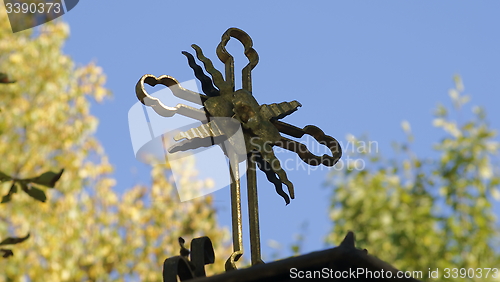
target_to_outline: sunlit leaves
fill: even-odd
[[[332,243],[339,242],[348,230],[355,231],[359,246],[402,269],[424,271],[430,268],[467,268],[496,267],[500,264],[500,242],[495,238],[500,238],[500,228],[492,209],[500,199],[499,143],[496,139],[496,132],[488,126],[484,109],[473,106],[472,111],[474,115],[472,119],[460,122],[453,119],[458,111],[466,111],[469,98],[462,94],[464,87],[459,76],[454,77],[455,87],[449,93],[453,103],[452,111],[440,104],[435,112],[434,126],[444,130],[443,138],[435,145],[436,157],[429,159],[419,158],[416,153],[410,150],[410,141],[395,145],[397,156],[386,161],[382,158],[375,158],[365,154],[353,154],[350,159],[363,158],[367,163],[365,171],[351,170],[338,172],[332,176],[330,185],[334,187],[330,217],[334,223],[333,229],[327,240]],[[403,122],[402,126],[409,139],[412,138],[409,124]],[[455,281],[485,281],[485,279],[465,279],[461,278]]]
[[[0,70],[8,71],[8,79],[17,80],[14,84],[2,85],[0,103],[0,151],[3,159],[0,165],[0,195],[10,197],[10,201],[0,206],[0,218],[9,220],[0,221],[0,234],[25,234],[31,230],[31,238],[16,246],[16,255],[0,262],[0,281],[161,281],[162,263],[167,257],[179,254],[178,237],[182,236],[188,241],[195,237],[208,235],[214,243],[217,264],[208,268],[208,273],[223,271],[225,259],[230,255],[229,232],[217,225],[216,216],[211,197],[198,198],[181,204],[174,186],[168,179],[169,166],[152,167],[150,184],[128,187],[123,184],[119,188],[112,175],[113,169],[102,147],[93,135],[98,125],[98,119],[90,114],[90,99],[101,101],[110,95],[104,86],[106,78],[102,69],[93,63],[77,67],[70,57],[60,52],[69,32],[68,26],[56,19],[35,29],[12,34],[4,8],[0,5]],[[205,182],[194,181],[194,165],[188,162],[188,167],[179,181],[195,189],[201,189]],[[55,168],[64,168],[64,172],[46,172]],[[45,204],[32,198],[43,200],[42,191],[46,194]],[[10,193],[14,179],[16,188]],[[116,191],[124,191],[123,195]]]
[[[498,188],[494,189],[492,189],[491,193],[493,198],[497,201],[500,202],[500,192]]]

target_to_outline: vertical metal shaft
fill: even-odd
[[[236,269],[235,263],[243,254],[242,224],[241,200],[239,171],[237,161],[235,165],[230,161],[230,174],[232,182],[230,186],[231,192],[231,201],[232,223],[233,248],[233,252],[226,262],[225,267],[227,271]]]
[[[249,153],[247,161],[247,184],[248,200],[250,239],[251,257],[251,261],[252,265],[263,263],[261,259],[260,236],[259,224],[258,201],[257,189],[256,176],[256,164],[252,157],[253,153]]]

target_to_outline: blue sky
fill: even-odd
[[[466,92],[472,96],[471,104],[485,106],[492,128],[500,129],[500,113],[496,111],[500,102],[500,1],[436,1],[423,4],[417,1],[257,1],[246,2],[225,1],[82,1],[62,19],[70,23],[71,35],[63,50],[82,65],[94,60],[103,68],[108,78],[107,86],[115,97],[101,104],[93,104],[92,112],[101,120],[97,135],[114,165],[119,191],[138,183],[147,183],[150,169],[134,158],[127,121],[128,111],[137,100],[134,90],[135,84],[142,75],[150,73],[156,75],[169,74],[181,82],[195,78],[181,51],[191,51],[190,44],[198,44],[219,70],[223,69],[214,52],[223,32],[230,27],[239,27],[251,36],[261,61],[253,71],[253,94],[261,104],[297,100],[304,106],[283,121],[299,126],[314,124],[344,144],[349,133],[359,136],[367,133],[370,140],[376,141],[381,154],[392,156],[391,142],[405,140],[400,121],[409,120],[416,139],[412,149],[422,157],[436,156],[431,146],[444,135],[440,130],[432,127],[433,111],[439,102],[451,106],[448,91],[453,85],[452,75],[461,74]],[[289,178],[295,185],[296,199],[287,207],[261,172],[258,181],[262,246],[265,260],[274,250],[267,245],[269,240],[279,241],[284,247],[281,257],[290,255],[289,247],[304,222],[309,222],[302,253],[325,249],[323,238],[332,227],[327,214],[330,191],[322,186],[329,170],[324,168],[313,171],[301,170],[288,172]],[[221,224],[230,226],[230,207],[229,188],[224,188],[215,193]],[[235,70],[246,64],[239,44],[229,44],[229,52],[235,55]],[[248,228],[244,225],[244,240],[248,243]],[[249,247],[246,243],[246,255],[249,259]],[[292,156],[279,154],[279,159]],[[242,209],[246,217],[246,205]]]

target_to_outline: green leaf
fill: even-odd
[[[0,182],[4,182],[7,181],[12,180],[12,178],[4,173],[0,171]]]
[[[50,188],[54,188],[55,184],[60,178],[64,171],[64,169],[60,169],[62,170],[58,173],[53,172],[49,171],[44,173],[37,177],[28,180],[30,181],[30,182],[38,184],[43,185]]]
[[[13,250],[7,249],[0,249],[0,253],[1,252],[3,253],[2,257],[5,258],[7,258],[14,255],[12,251]]]
[[[22,242],[26,240],[30,237],[30,233],[29,233],[24,237],[9,237],[0,242],[0,246],[3,245],[8,245],[17,244]]]
[[[7,195],[3,196],[2,199],[1,203],[6,203],[10,201],[11,201],[13,193],[17,193],[17,189],[18,189],[15,181],[14,181]]]
[[[8,84],[9,83],[14,83],[15,81],[9,79],[7,75],[8,74],[2,73],[0,71],[0,83]]]
[[[30,196],[35,199],[42,202],[45,202],[46,200],[47,199],[44,191],[32,185],[30,186],[28,186],[26,182],[22,181],[24,182],[20,182],[22,189],[25,192]]]
[[[2,197],[2,199],[1,203],[5,203],[10,202],[12,198],[10,193]]]

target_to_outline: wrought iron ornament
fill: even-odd
[[[181,249],[180,256],[177,256],[169,258],[164,261],[163,274],[163,278],[164,282],[174,282],[178,281],[177,277],[182,281],[188,280],[197,277],[206,277],[204,265],[214,263],[215,257],[211,240],[206,236],[203,237],[196,238],[191,241],[191,251],[184,247],[185,240],[181,237],[178,238]]]
[[[252,89],[251,71],[257,65],[259,58],[253,46],[252,40],[248,34],[238,28],[229,28],[223,35],[216,51],[218,58],[225,64],[225,76],[214,67],[210,59],[204,56],[201,48],[196,45],[192,45],[197,57],[203,64],[210,77],[206,75],[201,67],[197,64],[193,55],[185,51],[181,53],[187,57],[189,65],[193,70],[196,77],[201,83],[204,95],[183,88],[175,78],[164,75],[159,77],[149,74],[143,76],[136,85],[136,93],[138,98],[144,105],[152,107],[160,116],[169,117],[178,114],[202,121],[202,125],[180,133],[173,138],[179,142],[169,149],[170,153],[203,147],[200,140],[212,140],[211,144],[218,145],[227,140],[241,127],[245,140],[244,145],[235,144],[231,150],[221,146],[230,163],[233,242],[233,253],[226,263],[226,270],[236,269],[235,262],[243,255],[240,183],[238,164],[241,160],[242,151],[247,161],[247,185],[250,228],[251,256],[252,264],[262,263],[260,252],[260,242],[258,212],[258,202],[255,171],[256,166],[265,173],[268,180],[274,184],[277,193],[289,204],[294,197],[294,188],[273,152],[273,146],[278,146],[296,153],[307,164],[315,166],[320,165],[333,166],[341,157],[341,147],[335,138],[326,135],[318,127],[311,125],[301,128],[279,121],[297,110],[302,105],[296,101],[260,105],[253,96]],[[250,62],[242,69],[242,89],[235,90],[234,60],[225,47],[232,36],[244,45],[244,53]],[[160,100],[149,95],[144,88],[144,83],[153,86],[161,84],[170,88],[174,95],[187,101],[199,104],[203,108],[197,109],[180,103],[174,107],[165,106]],[[330,149],[332,155],[317,156],[310,152],[305,145],[281,135],[281,133],[297,138],[307,134]],[[283,184],[287,186],[288,194],[283,191]]]

